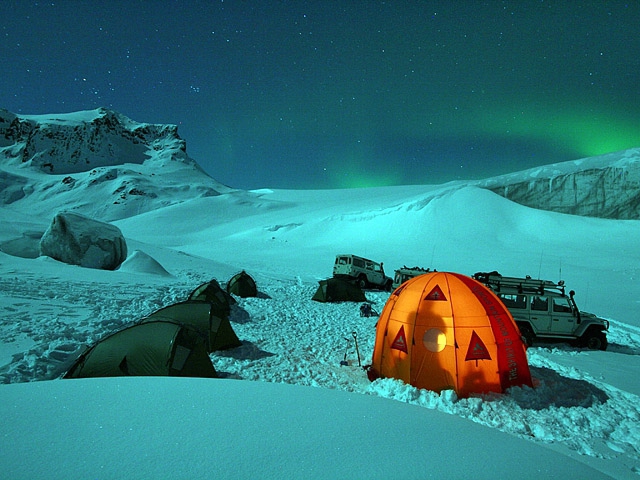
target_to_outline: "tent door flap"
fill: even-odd
[[[177,345],[175,351],[171,368],[178,371],[182,370],[192,350],[188,348],[181,345]]]

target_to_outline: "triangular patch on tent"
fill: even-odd
[[[392,349],[400,350],[406,354],[408,354],[407,342],[405,333],[403,324],[402,325],[391,346]]]
[[[472,333],[471,339],[465,359],[465,361],[480,360],[491,360],[491,357],[484,343],[477,334],[474,329]]]
[[[403,284],[397,288],[393,291],[392,295],[399,296],[404,289],[406,285],[404,284]]]
[[[439,301],[447,301],[447,299],[439,285],[436,285],[431,291],[425,298],[424,300]]]

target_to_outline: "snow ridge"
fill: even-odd
[[[480,186],[487,188],[502,196],[520,204],[534,208],[577,215],[617,219],[640,219],[640,147],[615,153],[528,170],[517,175],[510,175],[498,177],[481,182]]]

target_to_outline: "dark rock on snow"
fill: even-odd
[[[98,269],[113,270],[122,264],[127,256],[127,247],[126,242],[119,228],[113,225],[95,220],[76,213],[64,212],[56,215],[40,242],[40,250],[41,254],[69,264]]]

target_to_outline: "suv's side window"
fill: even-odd
[[[519,309],[526,309],[527,304],[526,303],[526,295],[506,294],[501,294],[500,297],[507,308],[512,309],[510,308]]]
[[[553,311],[556,312],[568,313],[572,313],[572,308],[570,303],[568,299],[564,297],[555,297],[552,299],[553,303]]]
[[[532,299],[531,306],[531,310],[540,311],[548,311],[548,307],[549,305],[548,301],[548,297],[544,296],[533,296]]]

